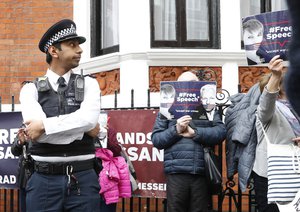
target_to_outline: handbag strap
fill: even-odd
[[[300,148],[298,146],[292,145],[288,145],[292,147],[291,149],[292,153],[292,164],[294,172],[300,174]],[[258,123],[261,125],[264,136],[267,142],[267,145],[271,144],[269,139],[267,135],[263,125],[261,121],[257,118]],[[299,166],[297,167],[296,168],[296,163]]]
[[[262,123],[258,117],[256,117],[257,121],[261,126],[264,136],[265,140],[266,138],[267,144],[271,144],[266,132]]]

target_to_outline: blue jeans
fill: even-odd
[[[30,178],[27,184],[26,191],[26,204],[28,212],[54,212],[75,211],[92,212],[96,212],[100,211],[100,194],[99,196],[100,187],[98,181],[98,177],[93,169],[75,173],[74,174],[78,182],[77,186],[72,186],[69,190],[68,185],[68,179],[67,175],[50,175],[34,172]]]

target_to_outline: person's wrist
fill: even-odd
[[[176,126],[175,129],[176,127],[176,132],[179,134],[183,133],[185,131],[178,123],[174,126]]]
[[[45,128],[43,120],[41,120],[40,123],[40,131],[43,133],[45,133]]]
[[[175,126],[175,129],[178,134],[180,134],[181,133],[179,127],[178,122]]]
[[[276,79],[281,79],[282,75],[282,71],[272,70],[270,71],[272,71],[271,75],[271,79],[272,77]]]
[[[196,134],[196,132],[193,128],[191,133],[192,137],[194,137]]]

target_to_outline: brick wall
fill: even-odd
[[[39,51],[38,46],[39,40],[45,31],[54,23],[64,18],[68,18],[73,19],[73,0],[1,0],[0,5],[1,10],[0,17],[0,94],[3,104],[11,104],[11,96],[15,96],[15,103],[19,103],[19,93],[22,82],[26,80],[32,80],[36,77],[44,74],[47,67],[47,64],[45,60],[45,54]]]

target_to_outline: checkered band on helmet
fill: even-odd
[[[49,47],[50,46],[55,42],[62,38],[63,38],[70,35],[76,35],[76,29],[74,25],[72,23],[70,27],[71,28],[66,28],[58,32],[51,37],[47,42],[44,47],[44,51],[47,52]]]

